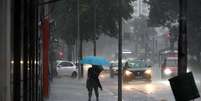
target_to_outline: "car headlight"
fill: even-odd
[[[169,75],[173,72],[168,68],[164,70],[164,73],[167,75]]]
[[[152,70],[151,69],[147,69],[145,72],[145,74],[151,74],[152,72]]]
[[[100,74],[100,78],[105,78],[105,75],[104,74]]]
[[[127,76],[132,74],[132,72],[131,72],[127,70],[126,69],[125,73]]]
[[[188,68],[187,69],[187,73],[190,72],[192,71]]]

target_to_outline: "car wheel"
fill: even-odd
[[[77,77],[77,73],[75,72],[73,72],[71,76],[72,78],[76,78]]]

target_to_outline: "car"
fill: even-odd
[[[56,69],[57,71],[57,75],[62,76],[67,75],[73,77],[71,78],[76,78],[78,73],[78,70],[76,64],[75,65],[72,61],[58,60],[57,61]]]
[[[111,63],[110,67],[111,71],[112,74],[110,75],[117,75],[118,73],[118,62],[114,63]]]
[[[112,61],[109,68],[110,68],[110,74],[112,77],[116,75],[118,75],[118,61]],[[126,61],[122,61],[122,67],[124,65]]]
[[[176,76],[177,75],[177,71],[178,67],[177,68],[178,62],[178,57],[166,57],[168,58],[164,59],[164,61],[162,65],[161,66],[161,75],[162,79],[170,78]]]
[[[143,60],[139,59],[140,60],[136,59],[138,60],[130,60],[126,62],[124,67],[123,68],[123,81],[127,82],[133,80],[144,80],[150,82],[151,82],[152,76],[152,67],[149,65]]]

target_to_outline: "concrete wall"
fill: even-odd
[[[10,23],[11,19],[10,18],[10,11],[11,5],[10,0],[0,0],[0,101],[10,101],[10,47],[11,49],[10,40],[10,34],[11,32],[10,27],[11,29]]]

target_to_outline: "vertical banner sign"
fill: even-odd
[[[49,87],[48,82],[49,82],[48,79],[48,43],[49,39],[48,41],[49,37],[49,22],[47,17],[43,19],[42,24],[42,31],[43,37],[42,35],[43,39],[42,37],[43,41],[43,94],[46,98],[48,95],[48,87],[49,89],[48,85]]]

